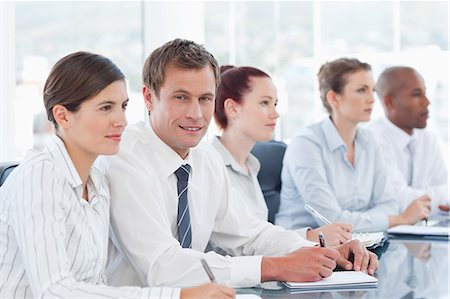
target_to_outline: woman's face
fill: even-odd
[[[239,130],[253,141],[268,141],[272,139],[277,119],[279,115],[276,110],[277,100],[277,90],[271,79],[267,77],[254,77],[250,79],[251,91],[244,95],[241,104],[237,104],[237,114],[231,125]]]
[[[64,131],[64,140],[70,148],[74,149],[78,152],[93,156],[116,154],[119,150],[119,144],[121,139],[121,135],[127,123],[125,115],[125,111],[128,100],[125,81],[119,80],[110,84],[94,97],[82,103],[78,112],[69,112],[70,124]]]
[[[346,84],[340,94],[336,94],[336,100],[330,104],[332,108],[332,113],[333,115],[347,120],[356,124],[360,122],[369,121],[371,114],[374,101],[374,81],[372,77],[372,73],[369,71],[363,70],[352,73],[346,75]]]

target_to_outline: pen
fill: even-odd
[[[215,282],[215,278],[213,274],[211,269],[204,258],[203,259],[202,257],[201,262],[211,282]]]
[[[307,212],[308,212],[313,216],[319,219],[326,224],[331,224],[331,223],[328,219],[323,216],[313,208],[310,205],[306,204],[304,206]]]
[[[320,247],[326,247],[326,245],[323,233],[321,232],[319,232],[319,239]]]

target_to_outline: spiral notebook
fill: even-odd
[[[378,280],[374,277],[360,271],[342,271],[338,272],[335,272],[330,276],[319,281],[313,282],[283,282],[290,290],[296,291],[329,290],[352,289],[363,289],[376,288],[378,285]]]

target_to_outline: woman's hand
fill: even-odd
[[[324,235],[324,237],[327,245],[337,245],[342,244],[353,238],[351,233],[352,229],[352,224],[338,223],[334,223],[332,224],[325,225],[315,229],[307,231],[307,239],[315,242],[319,242],[318,236],[321,231]]]

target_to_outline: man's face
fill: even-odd
[[[426,95],[426,87],[423,78],[416,72],[404,70],[398,73],[397,84],[392,93],[392,106],[390,110],[390,118],[393,123],[411,135],[414,128],[425,128],[427,124],[428,114],[428,106],[430,103]]]
[[[201,141],[207,130],[214,111],[214,104],[216,85],[214,74],[212,67],[206,66],[200,69],[184,69],[173,66],[168,66],[165,72],[165,79],[161,87],[158,95],[145,86],[143,91],[147,107],[150,112],[150,121],[153,129],[160,139],[174,150],[184,159],[187,155],[190,147],[194,147]]]

